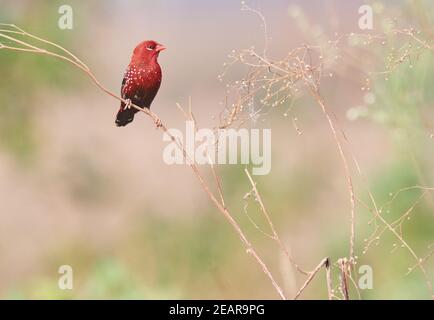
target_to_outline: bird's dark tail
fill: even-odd
[[[137,112],[137,110],[133,108],[125,109],[124,108],[123,104],[117,114],[116,120],[115,122],[118,127],[122,126],[126,126],[129,123],[133,121],[135,113]]]

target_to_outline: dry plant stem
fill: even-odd
[[[337,145],[340,157],[344,166],[349,193],[350,203],[350,226],[349,259],[350,263],[354,261],[355,234],[355,194],[348,160],[341,141],[340,134],[345,138],[344,132],[340,129],[332,118],[333,113],[327,108],[324,101],[319,92],[319,79],[321,78],[324,61],[317,65],[312,66],[309,46],[295,49],[287,55],[289,57],[277,62],[273,62],[266,57],[257,53],[252,49],[245,52],[241,52],[238,56],[234,55],[234,61],[239,61],[243,64],[257,70],[256,74],[253,70],[247,75],[247,80],[243,79],[243,83],[267,82],[261,86],[265,91],[267,99],[271,98],[283,88],[287,88],[294,85],[298,81],[303,80],[313,96],[322,109],[329,123],[333,136]],[[239,111],[238,104],[234,104],[233,108],[227,123],[231,123]],[[276,89],[274,93],[269,94],[269,91],[274,85],[282,83],[281,89]],[[247,57],[255,59],[255,63],[246,60]],[[318,76],[317,83],[314,79],[316,74]],[[245,97],[251,97],[251,93],[249,92]],[[307,65],[304,59],[308,59],[309,63]],[[268,100],[261,103],[266,103],[270,101]],[[271,78],[266,76],[272,74]],[[253,91],[259,89],[257,87]],[[299,58],[298,54],[302,55]]]
[[[434,295],[431,281],[425,268],[420,258],[415,252],[403,238],[396,230],[393,225],[387,222],[381,214],[374,197],[370,189],[366,178],[362,172],[357,160],[353,158],[357,171],[359,175],[365,182],[370,200],[372,202],[374,209],[372,210],[368,207],[374,214],[375,217],[382,222],[387,229],[396,237],[403,247],[405,247],[413,258],[414,258],[418,267],[424,276],[427,287],[431,295],[432,299],[434,299]],[[398,194],[406,190],[419,189],[427,191],[428,190],[433,190],[433,188],[427,188],[419,186],[414,186],[401,189],[395,194],[392,200],[396,198]]]
[[[407,210],[407,212],[400,218],[396,221],[391,223],[387,222],[381,214],[381,212],[377,205],[374,197],[370,189],[369,184],[365,175],[364,175],[358,162],[350,148],[349,143],[345,135],[341,129],[340,129],[348,148],[350,149],[350,153],[357,172],[364,182],[365,183],[370,200],[373,205],[374,209],[372,209],[368,206],[366,206],[372,213],[373,211],[375,217],[382,222],[385,227],[384,229],[389,231],[398,239],[402,246],[406,248],[410,254],[416,261],[416,265],[420,270],[425,278],[425,282],[430,293],[433,299],[434,299],[432,284],[427,272],[422,262],[423,261],[408,244],[403,238],[401,234],[397,231],[394,225],[409,214],[413,209],[415,204]],[[423,198],[426,192],[434,190],[434,188],[419,186],[414,186],[410,187],[404,188],[397,191],[391,200],[391,203],[400,193],[404,191],[416,189],[423,190],[424,192],[416,201],[417,204],[421,198]],[[357,286],[355,286],[359,295],[360,296]],[[350,261],[350,268],[351,264],[355,261]],[[351,280],[354,282],[350,275],[349,275]],[[359,202],[364,203],[359,200]]]
[[[351,272],[348,272],[347,274],[357,294],[359,300],[362,300],[360,291],[358,285],[352,275]],[[352,267],[352,265],[349,265],[350,270]]]
[[[348,296],[348,285],[350,280],[354,286],[355,282],[351,275],[355,260],[354,250],[355,240],[356,200],[350,168],[350,156],[357,168],[359,175],[363,176],[345,133],[340,126],[338,121],[332,110],[328,109],[324,100],[321,96],[319,90],[319,83],[327,60],[322,60],[316,65],[309,59],[306,65],[306,57],[310,55],[309,45],[304,48],[300,47],[290,51],[287,57],[277,61],[273,61],[267,58],[265,52],[261,55],[256,53],[254,49],[245,50],[231,56],[232,60],[229,65],[239,62],[250,69],[242,84],[247,83],[249,89],[245,95],[243,86],[234,86],[242,94],[238,102],[232,105],[232,109],[224,126],[229,126],[236,120],[242,123],[247,120],[240,119],[243,110],[240,106],[247,100],[252,98],[262,88],[265,95],[269,99],[280,93],[283,87],[294,86],[297,81],[303,79],[306,85],[321,108],[327,119],[337,145],[341,159],[344,165],[350,198],[351,207],[350,236],[350,258],[345,260],[345,264],[348,268],[343,278]],[[432,294],[431,284],[423,264],[424,259],[420,259],[402,237],[402,231],[400,226],[396,227],[395,222],[389,223],[381,216],[381,212],[377,208],[373,195],[369,188],[369,184],[365,181],[369,193],[370,199],[375,207],[374,216],[385,225],[385,230],[389,230],[395,235],[416,261],[416,265],[422,272],[426,280],[427,285]],[[434,50],[434,46],[427,41],[418,37],[416,32],[412,29],[394,30],[390,33],[405,35],[416,42],[424,48],[430,50]],[[386,34],[357,36],[367,37],[369,42],[375,40],[382,41],[386,39]],[[399,64],[409,59],[410,54],[406,52],[401,56],[392,63]],[[354,35],[354,34],[340,36],[332,43],[331,47],[336,48],[341,39]],[[321,57],[325,57],[322,47],[316,47]],[[392,73],[390,69],[384,72],[368,73],[373,74]],[[270,100],[263,99],[262,104],[271,104]],[[294,97],[293,92],[289,92],[289,97]],[[276,84],[279,89],[272,89]],[[255,61],[249,60],[252,56]],[[302,56],[297,55],[302,51]],[[403,216],[408,216],[410,211]],[[248,115],[257,116],[251,113]],[[262,87],[254,86],[258,84]]]
[[[257,253],[253,246],[244,234],[237,222],[233,218],[224,204],[219,202],[214,195],[209,189],[198,169],[195,164],[189,164],[198,179],[202,187],[207,194],[210,199],[217,208],[225,217],[235,230],[238,234],[242,242],[246,248],[246,252],[252,255],[256,261],[261,267],[263,271],[267,276],[278,293],[283,300],[287,300],[282,290],[276,281],[266,265],[262,259]],[[179,148],[182,149],[184,155],[188,155],[187,154],[184,147],[179,145]],[[219,186],[219,192],[223,201],[223,196],[221,192],[221,188]],[[166,130],[165,132],[170,135]]]
[[[212,173],[216,183],[218,192],[220,197],[221,204],[222,204],[225,209],[226,207],[223,192],[222,187],[221,180],[218,175],[215,168],[211,158],[212,157],[208,156],[211,169]]]
[[[333,295],[332,290],[332,286],[330,264],[329,258],[324,258],[314,270],[310,272],[305,271],[298,266],[294,261],[283,242],[281,240],[278,234],[270,217],[259,192],[254,181],[246,167],[245,172],[252,186],[252,189],[259,204],[261,208],[261,211],[265,217],[268,223],[271,230],[272,234],[271,238],[276,241],[283,252],[290,262],[299,272],[303,274],[308,276],[307,280],[306,280],[297,293],[294,299],[297,299],[313,279],[319,270],[324,266],[326,270],[326,276],[328,296],[331,301]]]
[[[332,296],[331,281],[331,279],[329,271],[330,266],[329,262],[329,258],[324,258],[312,272],[310,272],[308,277],[304,283],[294,297],[294,301],[298,299],[302,293],[310,283],[318,272],[319,272],[322,267],[326,268],[327,285],[328,295],[330,300]]]
[[[352,263],[354,256],[355,234],[355,194],[351,174],[350,169],[344,150],[333,121],[324,100],[320,94],[319,89],[315,86],[311,84],[310,87],[312,93],[317,102],[320,106],[327,119],[334,138],[339,151],[340,156],[344,166],[347,182],[350,198],[351,211],[350,230],[350,263]]]
[[[297,271],[305,275],[309,275],[310,273],[300,268],[295,262],[284,244],[281,240],[277,232],[271,219],[259,193],[255,183],[251,176],[247,168],[244,170],[252,186],[256,198],[259,203],[262,212],[265,217],[270,228],[272,233],[272,239],[275,240],[291,264],[293,264]]]
[[[333,295],[334,297],[333,291],[333,287],[331,275],[331,267],[330,260],[331,259],[327,258],[324,265],[326,270],[326,282],[327,286],[328,298],[329,300],[333,300]]]
[[[344,259],[339,259],[338,264],[339,264],[340,272],[340,277],[341,283],[340,287],[344,298],[345,300],[349,300],[348,283],[348,264],[346,260]]]
[[[242,241],[246,248],[247,253],[251,254],[257,262],[261,267],[263,271],[268,277],[281,298],[284,300],[287,300],[283,292],[283,291],[277,283],[266,265],[257,253],[252,245],[245,236],[238,224],[233,218],[225,207],[221,204],[218,201],[214,196],[208,189],[205,185],[201,183],[204,188],[206,187],[206,191],[211,200],[220,211],[234,228],[240,237]]]
[[[60,46],[54,43],[32,35],[26,32],[14,25],[10,24],[0,24],[0,25],[16,29],[17,30],[3,30],[0,34],[1,37],[14,42],[25,47],[11,47],[0,43],[0,49],[3,49],[48,55],[68,62],[83,71],[94,83],[102,91],[112,97],[120,101],[126,102],[126,101],[102,85],[102,84],[91,71],[89,67],[67,50]],[[275,280],[269,269],[258,254],[237,223],[223,204],[219,202],[209,188],[198,168],[191,159],[187,153],[183,145],[178,141],[175,138],[162,123],[159,117],[154,113],[148,109],[143,109],[133,104],[130,106],[144,113],[150,117],[164,133],[168,135],[172,141],[176,143],[177,147],[182,151],[184,159],[186,160],[199,182],[201,186],[212,202],[236,231],[246,249],[246,252],[250,254],[260,266],[271,282],[281,299],[286,299],[283,291]],[[5,34],[5,32],[12,34],[17,34],[30,37],[31,38],[53,46],[67,54],[69,56],[64,56],[39,47],[34,46],[26,42]]]

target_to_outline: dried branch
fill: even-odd
[[[308,277],[307,279],[296,294],[293,300],[297,300],[302,293],[311,282],[314,278],[317,273],[324,267],[326,268],[326,272],[327,286],[328,294],[330,301],[332,298],[332,288],[331,290],[332,284],[331,285],[330,267],[329,258],[324,258],[313,271],[310,272]]]
[[[280,238],[269,215],[260,195],[256,186],[256,184],[252,178],[247,168],[244,170],[246,174],[253,189],[256,200],[259,202],[262,213],[266,219],[272,233],[272,239],[275,240],[291,264],[293,264],[297,271],[307,276],[309,273],[300,268],[298,264],[294,260],[290,254],[286,247]]]

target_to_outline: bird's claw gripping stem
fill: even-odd
[[[132,103],[131,99],[127,99],[124,101],[126,101],[125,105],[125,109],[131,109],[132,105]]]
[[[158,120],[155,120],[155,124],[157,129],[161,127],[162,127],[162,121],[160,119],[156,119]]]

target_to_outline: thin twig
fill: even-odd
[[[307,279],[301,287],[294,297],[294,300],[297,300],[302,293],[310,283],[322,267],[326,267],[327,270],[327,265],[329,265],[329,260],[328,258],[324,258],[313,271],[310,272],[308,277]],[[330,298],[330,296],[331,290],[329,286],[329,282],[328,281],[327,286]]]
[[[261,196],[257,189],[256,184],[250,174],[247,168],[245,168],[245,172],[249,180],[254,192],[256,198],[260,205],[261,211],[266,219],[269,226],[273,235],[272,239],[276,241],[283,252],[290,262],[299,272],[307,276],[309,273],[300,268],[294,261],[292,257],[284,244],[281,240],[276,230],[268,212],[264,204]]]

